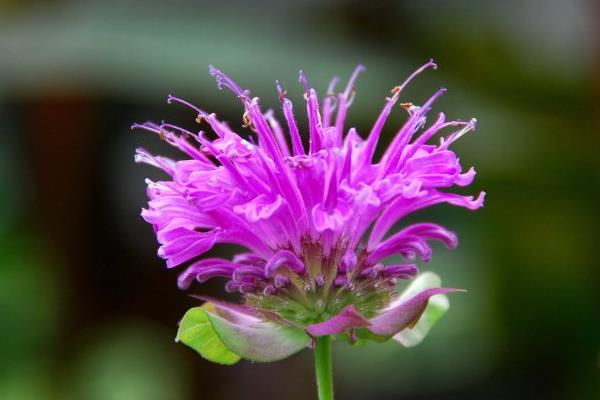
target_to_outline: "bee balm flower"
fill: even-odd
[[[442,87],[421,106],[410,103],[399,104],[409,115],[379,159],[373,158],[385,123],[406,85],[420,72],[437,66],[430,60],[394,89],[365,139],[355,129],[344,126],[347,112],[353,101],[355,81],[364,68],[358,66],[341,92],[334,93],[338,80],[334,78],[322,100],[301,72],[309,132],[301,132],[295,120],[291,101],[277,82],[283,117],[280,123],[272,110],[262,111],[260,100],[214,67],[209,68],[219,87],[231,90],[244,106],[243,124],[253,132],[245,138],[213,114],[171,95],[167,100],[190,108],[207,131],[192,132],[174,125],[148,122],[132,126],[151,131],[183,152],[185,160],[173,160],[138,149],[136,159],[162,169],[168,177],[160,182],[147,181],[149,202],[141,216],[153,225],[160,246],[158,253],[170,268],[186,265],[177,282],[182,289],[215,278],[225,278],[225,291],[241,293],[241,306],[206,298],[204,306],[189,310],[181,324],[178,338],[211,360],[228,364],[243,358],[261,361],[279,360],[315,342],[316,338],[335,335],[351,341],[394,338],[406,345],[418,343],[434,321],[423,317],[429,307],[447,308],[447,299],[442,295],[453,289],[441,288],[438,276],[430,273],[420,274],[403,294],[397,292],[397,281],[414,279],[418,273],[416,258],[426,262],[432,257],[431,241],[440,241],[450,248],[457,246],[456,234],[434,223],[417,223],[392,233],[390,228],[412,212],[444,202],[474,210],[483,205],[484,192],[476,198],[447,192],[452,186],[469,186],[476,174],[472,168],[464,172],[450,145],[475,127],[475,121],[447,121],[443,112],[428,126],[425,119],[435,100],[446,91]],[[218,244],[235,244],[247,250],[230,259],[200,257]],[[387,258],[400,256],[404,263],[388,265]],[[437,144],[432,144],[435,135],[441,135]]]

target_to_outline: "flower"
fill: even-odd
[[[431,298],[453,290],[440,287],[439,279],[431,273],[422,275],[404,295],[397,294],[397,281],[414,279],[418,272],[416,257],[426,262],[432,257],[431,241],[440,241],[450,249],[457,245],[456,234],[434,223],[416,223],[390,235],[391,227],[412,212],[443,202],[473,210],[483,206],[484,192],[475,197],[446,192],[447,187],[470,185],[475,176],[474,168],[464,171],[450,145],[475,127],[476,119],[447,121],[443,112],[427,127],[426,116],[433,104],[446,90],[442,87],[421,106],[410,103],[399,104],[409,115],[379,160],[374,157],[384,124],[408,83],[419,73],[437,66],[431,59],[393,90],[365,140],[353,128],[345,129],[345,118],[355,96],[355,81],[365,67],[357,66],[342,92],[334,93],[338,80],[334,77],[320,106],[317,93],[301,71],[299,81],[303,85],[308,119],[308,136],[301,133],[294,116],[292,104],[281,84],[276,84],[287,130],[275,117],[273,110],[261,111],[260,100],[213,66],[210,70],[219,87],[231,90],[244,106],[243,126],[252,132],[245,137],[235,132],[227,123],[180,98],[169,96],[167,101],[189,107],[197,116],[197,122],[213,130],[211,136],[203,131],[195,133],[173,124],[148,122],[132,126],[155,133],[185,154],[186,159],[177,161],[137,149],[136,160],[161,168],[169,177],[163,181],[147,181],[148,206],[141,214],[153,226],[160,246],[158,253],[170,268],[187,264],[177,281],[181,290],[216,277],[226,278],[225,291],[242,293],[243,305],[234,305],[211,299],[190,317],[197,323],[209,321],[226,349],[235,355],[261,361],[281,358],[306,346],[310,338],[337,334],[353,342],[363,338],[410,340],[400,334],[418,324]],[[247,250],[230,259],[199,257],[221,243],[237,244]],[[405,263],[386,265],[385,259],[400,255]],[[443,130],[449,131],[436,145],[429,141]],[[273,337],[281,337],[283,345],[273,351]],[[252,344],[240,348],[240,337]],[[226,338],[228,331],[236,340]]]

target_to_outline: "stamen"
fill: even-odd
[[[256,132],[256,130],[251,119],[250,118],[248,111],[245,111],[242,117],[242,123],[243,121],[242,127],[246,128],[250,128],[252,130]]]
[[[384,108],[380,114],[369,134],[365,148],[365,154],[363,158],[364,162],[371,162],[374,153],[382,130],[391,112],[394,105],[397,101],[401,92],[411,80],[427,68],[431,67],[435,69],[438,66],[431,60],[422,66],[414,72],[399,86],[394,87],[390,92],[394,95],[390,98],[387,98]],[[412,117],[418,113],[420,109],[411,103],[401,103],[400,106],[406,109]],[[412,126],[413,120],[410,118],[404,126]],[[404,137],[401,133],[398,133],[396,139]],[[423,106],[423,113],[427,111],[427,106]],[[388,149],[387,154],[392,154]],[[434,94],[433,100],[429,99],[432,101],[436,98]],[[393,141],[390,149],[394,145]]]
[[[323,112],[323,126],[326,127],[330,126],[331,118],[334,111],[337,106],[337,97],[334,91],[335,87],[339,81],[339,77],[334,77],[330,82],[328,86],[326,94],[323,101],[322,114]]]
[[[247,90],[242,89],[239,85],[225,74],[213,66],[211,64],[209,67],[209,73],[215,77],[219,89],[222,89],[224,86],[231,90],[237,96],[242,99],[249,100],[250,92]]]
[[[437,69],[437,65],[432,58],[428,62],[420,67],[415,71],[400,85],[393,88],[392,92],[394,96],[398,96],[404,89],[413,79],[424,71],[428,68]]]
[[[365,71],[366,69],[363,65],[358,65],[353,72],[343,93],[338,94],[338,109],[335,123],[337,138],[336,142],[341,143],[344,131],[344,125],[348,108],[349,108],[352,103],[354,97],[355,89],[354,91],[355,82],[361,72]],[[350,98],[351,93],[354,95]]]
[[[282,86],[280,81],[279,80],[275,80],[275,83],[276,89],[278,92],[280,101],[282,101],[286,98],[287,92]]]
[[[299,71],[299,76],[298,80],[300,84],[301,83],[305,89],[305,92],[308,92],[310,89],[310,85],[306,76],[302,70]]]
[[[279,101],[282,102],[286,99],[287,93],[288,92],[284,89],[282,87],[278,79],[275,82],[276,88],[278,92]]]
[[[167,103],[169,104],[173,104],[173,102],[182,104],[194,110],[198,115],[198,119],[205,117],[207,114],[206,112],[192,104],[192,103],[186,101],[182,99],[169,94],[167,98]]]
[[[171,175],[175,172],[173,167],[175,163],[174,161],[165,157],[155,156],[150,153],[146,150],[140,147],[136,149],[136,152],[134,156],[135,163],[144,163],[161,169]]]
[[[366,67],[362,65],[359,64],[354,70],[351,76],[343,93],[344,97],[348,100],[351,91],[355,91],[354,90],[355,83],[360,73],[366,71]]]
[[[174,133],[164,130],[161,126],[149,121],[141,124],[136,123],[131,126],[131,129],[143,129],[150,132],[157,134],[161,140],[165,141],[170,144],[183,150],[179,143],[182,139],[178,138]]]
[[[436,134],[441,130],[447,127],[454,126],[464,126],[469,124],[468,122],[460,121],[453,121],[445,122],[445,117],[444,113],[440,113],[437,121],[414,141],[411,145],[410,149],[403,154],[398,164],[398,168],[401,168],[404,164],[404,162],[412,157],[420,147],[426,143],[430,138]],[[443,138],[439,139],[443,141]]]
[[[282,104],[283,111],[289,131],[289,133],[292,143],[292,150],[294,155],[304,155],[305,153],[301,140],[297,124],[293,115],[293,107],[291,102],[286,96],[286,91],[282,87],[279,81],[276,81],[276,86],[279,96],[280,101]]]
[[[307,111],[309,123],[310,151],[311,153],[315,153],[322,149],[323,137],[321,118],[319,111],[318,102],[316,92],[314,89],[310,89],[305,93],[307,104]]]
[[[411,140],[414,134],[425,122],[424,116],[429,110],[434,101],[438,99],[441,95],[445,93],[446,89],[442,87],[429,98],[422,107],[415,107],[415,111],[411,115],[397,134],[388,148],[382,159],[382,163],[386,166],[380,170],[380,177],[390,173],[396,167],[405,147]]]
[[[440,149],[447,149],[450,145],[461,137],[465,134],[476,129],[477,123],[477,119],[473,118],[466,124],[464,128],[459,131],[452,133],[447,139],[441,138],[440,141]]]
[[[192,137],[194,137],[197,135],[190,131],[178,126],[168,123],[163,122],[165,121],[161,121],[160,127],[163,132],[165,128],[168,129],[174,129],[180,132],[184,135]]]
[[[346,103],[346,107],[348,108],[352,105],[354,100],[356,96],[356,90],[354,86],[353,86],[351,91],[350,96],[347,101]]]

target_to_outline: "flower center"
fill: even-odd
[[[300,258],[306,267],[301,271],[284,268],[279,269],[273,279],[275,288],[272,292],[267,291],[248,293],[244,297],[247,304],[263,312],[273,313],[282,318],[303,326],[323,321],[337,314],[347,306],[352,304],[365,317],[370,318],[391,302],[396,287],[396,278],[387,276],[382,273],[380,266],[370,266],[365,263],[367,253],[363,252],[353,264],[345,259],[346,246],[337,244],[328,255],[324,255],[320,243],[304,241]]]

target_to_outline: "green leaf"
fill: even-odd
[[[435,324],[449,309],[449,301],[446,295],[440,294],[431,297],[425,310],[417,323],[411,328],[407,328],[394,336],[394,339],[401,343],[404,347],[411,347],[420,344]],[[441,287],[441,280],[439,276],[431,272],[424,272],[418,276],[406,290],[401,294],[400,299],[407,299],[419,292],[425,289],[437,287]]]
[[[194,307],[186,312],[180,324],[176,339],[176,341],[183,343],[195,350],[203,357],[208,360],[217,363],[227,365],[232,365],[239,361],[241,357],[227,348],[215,330],[210,318],[207,310],[202,307]]]

